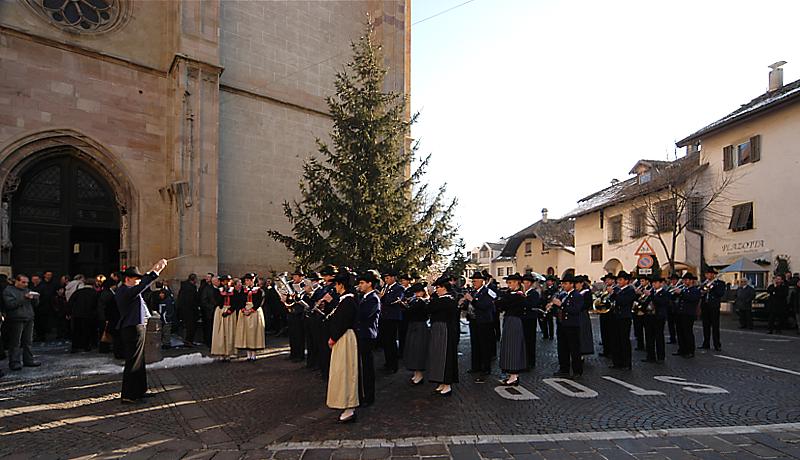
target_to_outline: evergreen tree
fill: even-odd
[[[407,97],[383,90],[385,74],[380,49],[372,42],[373,25],[368,23],[364,36],[351,44],[353,59],[335,78],[336,96],[326,98],[333,124],[330,134],[331,145],[317,138],[318,155],[307,160],[300,185],[301,199],[284,203],[284,213],[293,227],[290,235],[269,229],[269,235],[293,253],[297,262],[305,266],[324,264],[344,265],[356,268],[396,269],[402,272],[425,271],[449,248],[456,233],[452,220],[456,200],[446,201],[444,185],[434,194],[428,194],[428,185],[421,181],[431,156],[415,162],[418,144],[407,145],[406,141],[417,115],[406,118]]]
[[[466,248],[463,239],[459,239],[455,246],[455,249],[448,266],[445,271],[445,273],[457,276],[461,276],[465,271],[470,261],[466,253]]]

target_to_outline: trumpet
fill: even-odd
[[[633,310],[634,314],[638,316],[644,316],[645,314],[649,314],[653,312],[653,308],[651,302],[652,293],[652,289],[642,289],[640,293],[638,298],[634,301]]]

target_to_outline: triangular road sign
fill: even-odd
[[[655,255],[655,251],[649,243],[647,239],[645,239],[638,248],[635,253],[635,255]]]

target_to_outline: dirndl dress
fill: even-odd
[[[524,337],[524,332],[521,319],[516,316],[511,316],[505,315],[503,322],[503,331],[501,337],[499,366],[505,373],[518,373],[526,368],[526,349]]]
[[[421,371],[426,369],[428,358],[428,351],[431,333],[426,321],[414,321],[408,323],[408,329],[406,335],[403,357],[404,363],[407,369],[413,371]]]
[[[448,331],[446,323],[442,322],[434,322],[431,327],[430,334],[430,341],[427,366],[428,375],[428,379],[433,382],[443,382],[445,377],[448,342]]]
[[[212,334],[212,340],[210,353],[212,356],[229,357],[237,355],[237,349],[235,343],[237,316],[236,312],[223,317],[223,313],[228,309],[224,308],[216,308],[214,314]]]
[[[237,349],[252,350],[261,350],[266,348],[265,339],[265,321],[263,311],[261,308],[255,310],[249,315],[244,314],[245,309],[251,309],[253,308],[253,302],[247,302],[245,308],[239,312],[239,317],[236,324],[236,335],[235,345]]]
[[[328,407],[335,409],[347,409],[359,406],[358,371],[358,363],[359,359],[356,336],[352,329],[348,329],[344,334],[332,347],[326,403]]]

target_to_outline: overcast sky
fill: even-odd
[[[412,27],[411,103],[422,115],[412,134],[421,141],[421,152],[434,154],[427,179],[434,184],[447,182],[449,194],[460,201],[457,220],[468,247],[510,235],[539,219],[542,207],[549,208],[551,217],[559,217],[573,208],[577,200],[608,185],[612,178],[624,179],[638,159],[666,159],[674,154],[674,142],[728,113],[766,91],[770,63],[785,59],[784,83],[800,79],[800,51],[795,21],[800,15],[800,1],[634,1],[477,0]],[[460,3],[465,0],[417,0],[412,3],[413,23]]]

